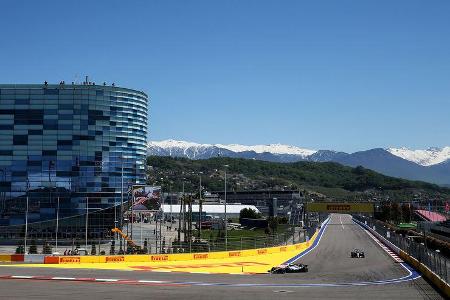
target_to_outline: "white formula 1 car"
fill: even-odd
[[[276,267],[273,267],[269,272],[273,274],[295,273],[308,272],[308,266],[303,264],[294,264],[290,263],[292,264],[282,264]]]

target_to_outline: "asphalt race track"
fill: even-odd
[[[183,299],[267,299],[364,299],[444,299],[425,280],[404,268],[400,263],[396,262],[358,225],[353,223],[349,215],[333,214],[317,247],[296,260],[309,266],[309,273],[274,275],[241,275],[170,273],[161,273],[141,271],[31,268],[0,267],[0,275],[19,275],[97,278],[147,281],[139,283],[122,281],[118,282],[83,282],[48,280],[0,279],[0,299],[141,299],[145,298],[168,299],[178,298]],[[365,259],[350,258],[350,251],[355,248],[363,249],[366,255]]]

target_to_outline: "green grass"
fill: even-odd
[[[400,223],[396,226],[402,229],[413,229],[417,228],[417,224],[413,223]]]

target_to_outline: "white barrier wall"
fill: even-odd
[[[44,263],[44,257],[47,255],[41,254],[26,254],[28,255],[24,255],[24,262],[37,263]]]

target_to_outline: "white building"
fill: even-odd
[[[213,217],[223,217],[225,210],[225,205],[221,204],[206,204],[202,206],[202,210],[203,214],[209,215]],[[227,218],[234,218],[239,217],[241,209],[248,208],[254,210],[258,213],[261,212],[253,205],[229,204],[227,204]],[[168,204],[164,204],[163,209],[165,214],[170,214],[171,212],[174,217],[177,217],[180,212],[180,204],[174,204],[172,205]],[[199,204],[192,204],[192,212],[199,214]],[[188,210],[188,206],[186,204],[186,211]]]

